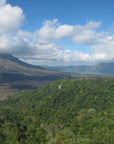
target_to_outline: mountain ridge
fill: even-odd
[[[63,66],[49,67],[43,67],[48,70],[59,71],[64,72],[77,73],[81,73],[92,74],[103,75],[114,76],[114,62],[109,62],[111,63],[100,63],[95,65],[89,66],[91,65],[86,65],[72,66]]]
[[[44,69],[43,67],[39,66],[32,65],[24,62],[18,59],[17,57],[13,56],[12,55],[7,53],[8,54],[2,53],[0,53],[0,59],[9,60],[13,62],[15,62],[21,65],[29,68],[33,68]]]
[[[20,60],[16,57],[11,55],[12,54],[6,54],[0,53],[0,69],[1,71],[1,65],[3,69],[4,66],[5,68],[7,64],[8,65],[8,64],[8,61],[13,62],[11,67],[8,68],[8,66],[7,66],[7,70],[6,68],[7,72],[10,68],[12,68],[12,71],[16,66],[16,64],[18,64],[22,66],[23,67],[37,69],[41,70],[54,71],[68,72],[71,73],[81,73],[92,74],[105,75],[114,76],[114,62],[102,63],[101,63],[94,65],[84,65],[72,66],[74,65],[68,66],[55,66],[51,67],[47,66],[38,66],[29,64]],[[1,64],[1,63],[5,63],[5,65]],[[15,67],[12,67],[14,64],[15,62],[15,66],[13,66]],[[18,68],[17,71],[19,70]]]
[[[24,62],[23,62],[17,58],[9,54],[0,54],[0,100],[6,99],[9,96],[11,96],[17,92],[22,91],[20,90],[31,89],[35,89],[46,84],[58,79],[66,77],[68,77],[68,75],[60,72],[55,72],[43,69],[42,67],[38,66],[33,66]]]

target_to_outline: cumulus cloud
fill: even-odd
[[[80,44],[90,45],[96,43],[96,42],[98,39],[97,38],[99,34],[94,30],[97,29],[101,26],[101,21],[99,22],[95,22],[89,21],[91,22],[87,22],[87,24],[83,25],[75,25],[74,28],[74,34],[72,38],[72,39],[75,43]]]
[[[96,29],[98,29],[101,25],[101,21],[99,22],[93,22],[91,21],[84,25],[69,25],[63,24],[65,25],[60,25],[60,24],[57,19],[53,19],[55,20],[49,21],[49,20],[44,22],[43,25],[43,27],[36,32],[37,36],[38,34],[39,42],[47,42],[45,43],[52,41],[64,38],[72,38],[73,41],[77,44],[88,44],[86,45],[90,44],[95,43],[96,38],[97,34],[95,30]]]
[[[55,31],[54,37],[58,39],[62,38],[66,38],[71,36],[74,28],[72,27],[74,26],[68,25],[61,25],[58,27],[57,28]]]
[[[5,0],[1,0],[0,3],[0,33],[10,33],[17,32],[19,29],[25,17],[23,13],[22,9],[16,6],[17,7],[13,7],[9,4],[8,3],[7,5]]]
[[[87,63],[102,62],[100,61],[114,60],[114,36],[111,34],[106,32],[98,31],[102,23],[101,21],[97,22],[90,21],[83,25],[74,25],[62,24],[57,20],[59,19],[48,20],[44,21],[44,22],[41,28],[32,33],[30,32],[21,30],[20,28],[25,18],[23,11],[20,7],[14,7],[9,4],[6,3],[6,0],[0,0],[0,52],[3,53],[10,53],[15,55],[22,59],[35,64],[53,64],[51,65],[60,64],[70,64]],[[67,48],[67,50],[61,43],[61,39],[69,40],[73,43],[78,44],[78,45],[82,44],[89,48],[93,50],[93,54],[78,51],[78,49],[72,50]]]
[[[30,53],[31,50],[32,52],[32,48],[30,47],[30,43],[24,40],[23,38],[15,36],[7,35],[2,35],[4,36],[0,36],[0,52],[3,53],[9,53],[19,55],[21,55],[19,54],[24,55]]]
[[[48,20],[43,23],[43,27],[41,28],[37,31],[36,32],[37,37],[38,35],[39,42],[44,43],[42,42],[46,43],[51,41],[55,41],[62,38],[66,38],[70,37],[73,31],[73,26],[64,24],[65,25],[60,25],[60,24],[57,19],[55,19],[51,21]]]

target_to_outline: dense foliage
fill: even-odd
[[[33,91],[24,91],[18,94],[11,97],[7,100],[0,102],[0,144],[60,144],[113,144],[114,140],[113,133],[114,135],[114,123],[113,119],[114,109],[114,78],[98,79],[86,79],[74,80],[70,79],[64,80],[59,80],[38,89]]]

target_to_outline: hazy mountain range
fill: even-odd
[[[46,76],[47,70],[48,70],[48,76],[50,72],[49,71],[57,71],[73,73],[84,73],[93,74],[108,75],[112,75],[110,76],[114,75],[114,62],[108,63],[100,63],[96,65],[89,66],[89,65],[70,66],[57,66],[53,67],[43,66],[38,66],[29,64],[24,62],[13,56],[9,54],[0,54],[0,73],[3,72],[22,72],[27,73],[25,72],[29,73],[30,76],[31,72],[35,74],[37,71],[37,74],[39,69],[40,75],[43,75],[45,73]],[[51,73],[55,74],[56,73],[52,72]],[[56,74],[58,74],[57,72]]]
[[[114,74],[114,63],[112,62],[110,63],[100,63],[96,65],[91,65],[93,66],[86,65],[72,66],[64,66],[50,67],[45,67],[46,69],[56,71],[68,72],[73,73],[82,73],[93,74],[102,75],[106,75],[113,76]]]

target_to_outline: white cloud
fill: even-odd
[[[103,55],[104,54],[105,55],[104,60],[111,60],[112,59],[113,61],[114,57],[114,36],[104,36],[100,41],[99,39],[100,42],[95,44],[92,46],[95,50],[95,54],[99,54]]]
[[[97,29],[101,26],[102,22],[103,21],[97,22],[96,22],[91,21],[87,22],[87,24],[83,26],[79,26],[84,28],[83,29],[83,30],[86,29],[84,30],[90,29],[88,30],[93,29]]]
[[[95,29],[98,29],[101,25],[101,21],[99,22],[95,22],[89,21],[91,22],[87,22],[87,24],[83,25],[76,25],[74,26],[74,30],[72,40],[77,44],[81,44],[90,45],[95,43],[99,40],[97,38],[99,34],[97,33]]]
[[[60,26],[56,28],[54,36],[56,39],[65,38],[70,37],[72,33],[74,28],[72,27],[74,26],[66,25],[60,25]]]
[[[75,36],[71,39],[77,44],[81,44],[90,45],[94,43],[96,43],[96,32],[91,30],[86,30],[84,31],[80,31],[80,33],[76,33],[76,35],[73,35]]]
[[[49,21],[49,20],[44,22],[43,25],[43,27],[37,31],[36,30],[36,34],[38,37],[38,41],[42,43],[44,42],[45,43],[52,41],[55,41],[59,39],[64,38],[70,37],[73,31],[73,28],[75,27],[68,25],[60,25],[60,24],[57,19],[52,20],[54,21]]]
[[[2,0],[1,2],[0,13],[0,33],[13,33],[18,31],[25,17],[24,16],[22,9],[18,7],[13,7],[9,4],[5,4],[5,1]]]
[[[21,55],[30,53],[31,50],[32,52],[32,49],[30,47],[30,43],[25,41],[23,38],[15,36],[7,35],[2,35],[4,36],[0,36],[0,52],[3,53],[10,53],[20,55],[21,53]]]
[[[96,37],[97,35],[95,29],[98,29],[100,27],[101,23],[101,21],[99,22],[93,22],[91,21],[84,25],[77,25],[71,26],[73,25],[69,25],[63,24],[65,25],[60,25],[60,24],[57,19],[52,20],[54,21],[49,21],[49,20],[44,22],[43,25],[43,27],[36,32],[36,34],[38,37],[38,41],[42,43],[46,43],[51,41],[55,41],[59,39],[66,38],[72,38],[73,41],[77,44],[88,44],[86,45],[90,44],[95,43]]]

